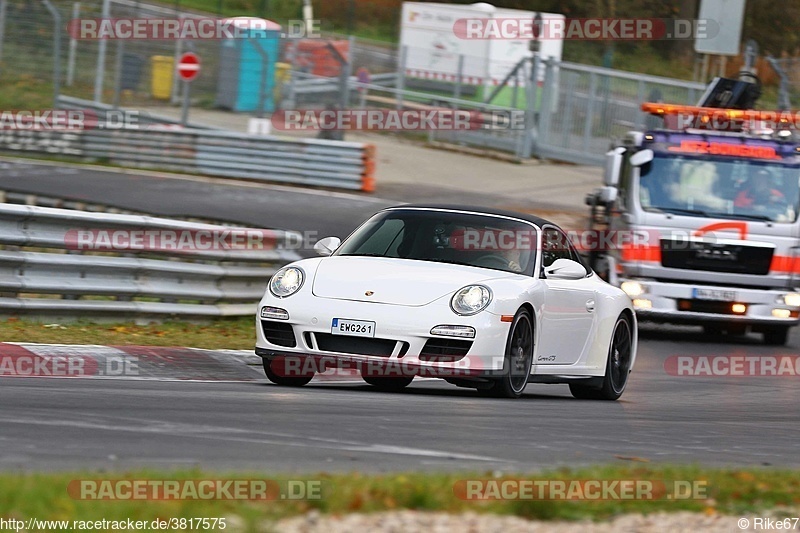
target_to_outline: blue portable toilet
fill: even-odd
[[[253,17],[235,17],[225,21],[235,28],[236,36],[222,40],[216,106],[234,111],[247,112],[258,111],[263,92],[263,111],[272,112],[275,108],[274,96],[276,64],[279,60],[279,45],[281,34],[281,26],[271,21]]]

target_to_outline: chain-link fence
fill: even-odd
[[[795,106],[800,99],[800,57],[788,57],[776,59],[768,56],[768,60],[774,71],[778,74],[779,80],[778,106],[783,109],[791,109],[794,102]]]
[[[642,112],[639,108],[643,102],[664,102],[692,105],[696,104],[705,88],[703,84],[568,63],[547,62],[538,122],[536,152],[540,155],[579,162],[596,163],[602,160],[601,156],[609,147],[612,140],[621,138],[628,131],[660,127],[661,121]]]
[[[514,129],[492,126],[473,131],[429,131],[421,133],[429,140],[491,148],[510,152],[522,158],[538,155],[576,162],[598,163],[611,142],[629,130],[656,126],[639,108],[643,101],[695,104],[705,87],[697,83],[568,63],[496,58],[459,55],[446,46],[436,49],[407,47],[325,33],[321,39],[286,39],[278,31],[268,40],[157,40],[153,39],[99,40],[74,39],[67,27],[71,19],[169,19],[201,16],[132,0],[110,0],[108,13],[103,12],[103,0],[50,0],[62,18],[58,27],[44,0],[6,0],[3,28],[0,84],[8,108],[44,108],[52,106],[54,66],[54,30],[60,27],[61,94],[124,107],[143,108],[181,103],[181,93],[175,65],[182,52],[193,51],[201,58],[201,73],[191,85],[191,105],[257,114],[279,108],[324,107],[374,107],[398,109],[456,108],[482,114],[523,113],[525,119]],[[776,60],[785,73],[792,101],[800,96],[800,58]]]

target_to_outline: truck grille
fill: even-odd
[[[731,302],[701,300],[679,299],[678,302],[678,308],[683,311],[691,312],[706,313],[730,315],[734,315]]]
[[[662,266],[671,268],[744,274],[765,275],[769,273],[774,249],[770,247],[763,247],[678,240],[662,239],[660,243],[661,247],[661,262]]]

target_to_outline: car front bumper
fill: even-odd
[[[356,301],[325,299],[313,297],[301,298],[291,302],[267,297],[259,304],[286,309],[289,313],[289,320],[256,319],[256,355],[285,365],[284,370],[312,369],[318,372],[333,368],[358,368],[361,372],[376,376],[415,375],[446,378],[480,377],[495,375],[503,369],[504,356],[510,323],[502,321],[500,316],[486,310],[472,316],[459,316],[452,312],[447,299],[416,307],[390,305]],[[375,322],[375,338],[395,342],[390,355],[369,355],[352,351],[328,351],[321,349],[318,334],[331,335],[333,318]],[[430,339],[442,340],[470,341],[471,345],[465,355],[420,358],[423,348]],[[296,346],[289,347],[269,342],[261,325],[265,321],[291,325]],[[431,334],[431,329],[441,325],[471,326],[475,331],[475,337],[471,339]],[[360,337],[345,337],[357,344]]]

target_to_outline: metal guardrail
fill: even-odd
[[[100,118],[104,118],[107,113],[125,111],[112,105],[92,101],[64,95],[59,95],[57,105],[59,109],[70,110],[90,110],[96,113]],[[182,121],[143,110],[137,113],[137,119],[140,125],[161,125],[180,126]],[[188,127],[194,129],[210,130],[214,128],[189,122]]]
[[[375,148],[372,144],[314,139],[288,139],[214,130],[188,129],[168,129],[153,124],[140,127],[125,127],[116,129],[46,130],[28,130],[10,129],[0,130],[0,151],[29,152],[75,157],[87,160],[99,160],[127,167],[159,169],[221,177],[328,187],[372,192],[374,188]]]
[[[75,236],[79,231],[90,234],[124,232],[129,235],[144,231],[150,234],[218,234],[233,230],[229,227],[144,216],[86,212],[35,206],[0,204],[0,292],[0,314],[31,314],[41,317],[65,317],[118,318],[211,317],[252,315],[270,277],[280,265],[300,258],[295,251],[282,248],[282,243],[301,241],[298,233],[273,230],[250,230],[264,236],[258,248],[238,250],[183,248],[179,251],[148,248],[146,239],[137,244],[132,238],[124,249],[105,251],[75,246]]]

